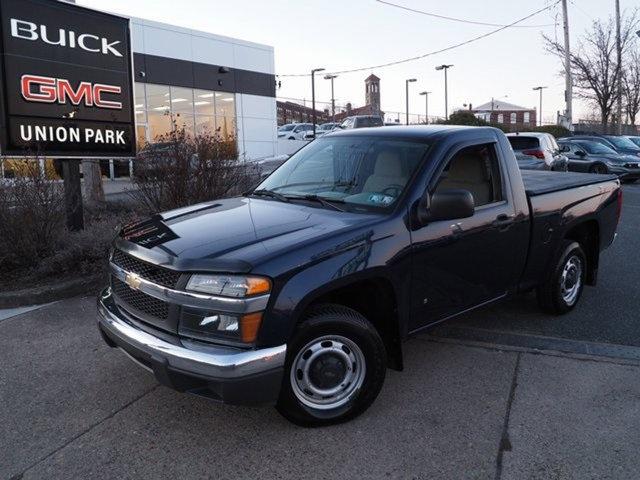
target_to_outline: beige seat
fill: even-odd
[[[384,150],[377,155],[373,174],[369,176],[364,185],[363,192],[382,192],[390,186],[399,186],[401,189],[405,185],[407,180],[402,174],[402,168],[400,156],[397,152]]]
[[[473,195],[474,201],[476,206],[488,204],[492,202],[492,188],[486,164],[481,156],[469,154],[464,154],[454,159],[451,164],[447,176],[440,183],[437,188],[437,191],[445,189],[464,189],[469,191]]]

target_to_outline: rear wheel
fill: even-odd
[[[555,264],[553,272],[543,285],[538,288],[537,293],[539,303],[545,311],[555,314],[565,314],[574,308],[580,297],[585,283],[587,262],[585,253],[579,243],[568,240],[564,240],[560,253],[561,252]]]
[[[323,305],[313,309],[297,329],[289,345],[282,388],[276,409],[287,419],[301,426],[320,426],[344,422],[362,413],[373,403],[383,384],[386,371],[386,354],[383,342],[375,328],[359,313],[349,308],[337,305]]]
[[[595,164],[590,167],[589,172],[589,173],[602,174],[606,174],[609,172],[608,171],[607,167],[603,164]]]

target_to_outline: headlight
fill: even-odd
[[[271,290],[271,283],[268,279],[261,277],[246,276],[224,275],[194,274],[191,277],[186,287],[186,290],[216,295],[239,298],[267,293]]]
[[[224,313],[217,313],[211,312],[204,316],[190,312],[183,312],[181,318],[179,325],[179,335],[204,340],[215,340],[224,339],[249,343],[254,342],[256,338],[262,319],[262,312],[258,312],[241,315],[236,315]]]

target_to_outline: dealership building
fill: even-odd
[[[138,18],[131,18],[50,0],[2,0],[2,57],[5,97],[0,102],[0,140],[3,157],[18,157],[37,150],[39,157],[122,159],[117,164],[129,164],[122,157],[131,158],[142,145],[155,142],[177,125],[192,134],[216,134],[223,138],[236,140],[239,158],[251,160],[277,155],[277,120],[275,91],[274,48],[269,46]],[[114,172],[114,160],[110,160],[111,176]]]
[[[152,140],[170,130],[172,116],[190,132],[216,131],[224,136],[237,136],[239,156],[250,159],[269,157],[276,154],[277,138],[277,121],[275,92],[274,49],[269,46],[131,17],[130,22],[134,67],[135,117],[138,143]]]

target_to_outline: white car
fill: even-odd
[[[309,123],[296,123],[284,125],[278,128],[278,139],[299,140],[304,140],[305,135],[309,130],[313,131],[313,124]]]
[[[560,152],[560,148],[552,134],[541,132],[517,132],[506,134],[514,152],[535,157],[545,162],[547,170],[568,172],[568,158]]]

